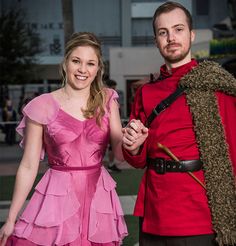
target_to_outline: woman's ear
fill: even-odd
[[[65,63],[67,62],[63,61],[62,67],[63,67],[64,72],[66,72],[66,64]]]

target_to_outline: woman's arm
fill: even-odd
[[[122,138],[123,134],[122,132],[122,128],[119,110],[119,106],[117,101],[115,100],[114,99],[111,103],[110,108],[110,138],[111,142],[112,150],[116,159],[120,161],[123,161],[124,159],[121,146],[122,142]]]
[[[25,144],[24,153],[17,172],[12,201],[6,222],[3,226],[0,231],[0,246],[5,245],[8,236],[13,232],[14,224],[16,220],[17,216],[25,201],[34,183],[38,170],[41,150],[42,148],[43,130],[43,126],[29,119],[27,119],[26,127]]]

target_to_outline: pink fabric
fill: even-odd
[[[53,98],[53,97],[48,94],[44,94],[40,96],[35,98],[31,101],[24,107],[22,112],[24,116],[20,123],[16,129],[17,132],[23,137],[25,129],[26,125],[26,121],[27,117],[32,120],[40,124],[45,125],[49,124],[49,122],[54,120],[57,117],[59,109],[59,105],[57,103]],[[44,146],[41,152],[41,159],[45,158],[44,157],[45,151]],[[19,146],[24,147],[24,138],[23,138]]]
[[[97,166],[97,168],[81,168],[84,170],[62,171],[53,169],[49,169],[37,185],[34,193],[26,208],[20,217],[15,227],[14,236],[9,239],[9,245],[60,245],[103,246],[120,245],[123,239],[127,234],[127,230],[118,196],[115,191],[116,184],[104,167],[98,167],[104,156],[109,139],[109,108],[111,101],[117,99],[117,94],[114,90],[106,89],[109,96],[107,103],[107,112],[103,119],[102,129],[96,125],[95,119],[91,119],[83,121],[77,120],[62,110],[51,94],[44,94],[36,98],[24,108],[24,117],[17,129],[23,136],[26,119],[28,116],[31,120],[44,125],[44,144],[42,152],[42,158],[46,150],[49,162],[53,166],[57,165],[61,167],[84,167]],[[31,242],[34,244],[25,244],[25,239]]]

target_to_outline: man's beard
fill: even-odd
[[[188,48],[189,49],[184,52],[178,55],[167,55],[162,53],[164,52],[160,52],[163,57],[165,60],[167,62],[171,64],[177,63],[185,59],[186,57],[189,53],[191,46],[191,41]]]

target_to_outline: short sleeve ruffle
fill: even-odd
[[[27,118],[28,118],[40,124],[45,125],[49,124],[51,122],[55,119],[57,115],[59,110],[59,106],[53,98],[49,93],[47,93],[39,96],[33,99],[22,109],[23,117],[16,129],[16,130],[22,137],[22,141],[21,141],[19,146],[24,147],[24,138]],[[43,146],[41,153],[41,161],[44,157],[45,151]]]
[[[112,101],[114,101],[114,100],[118,102],[118,98],[119,98],[118,94],[115,90],[108,88],[106,88],[107,100],[107,111],[110,112],[110,109]]]

